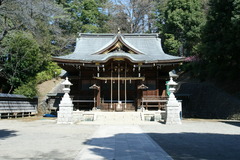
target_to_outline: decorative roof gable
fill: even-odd
[[[120,34],[116,35],[111,43],[107,44],[93,54],[105,54],[117,52],[123,52],[133,54],[145,54],[143,53],[139,50],[137,49],[124,39]]]

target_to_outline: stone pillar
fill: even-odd
[[[73,104],[71,99],[69,95],[70,90],[70,86],[72,85],[71,81],[70,83],[68,79],[66,76],[66,80],[62,83],[60,84],[64,85],[64,86],[63,90],[65,94],[64,95],[59,105],[59,109],[58,113],[57,124],[73,124]]]
[[[165,119],[166,124],[181,124],[180,111],[180,105],[176,98],[175,99],[175,95],[173,93],[175,90],[174,86],[178,85],[177,84],[177,83],[173,81],[172,77],[171,77],[169,82],[166,84],[169,85],[169,89],[170,93],[167,103],[166,110],[166,121]]]

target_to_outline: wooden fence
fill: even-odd
[[[37,97],[33,98],[28,98],[24,96],[20,95],[10,94],[6,94],[0,93],[0,119],[5,118],[9,118],[14,117],[12,118],[20,117],[29,116],[37,114],[38,99]]]

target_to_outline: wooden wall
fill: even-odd
[[[32,98],[32,99],[22,96],[18,95],[6,94],[0,94],[0,119],[2,118],[6,118],[17,117],[22,116],[22,117],[27,115],[29,116],[37,114],[38,98]]]

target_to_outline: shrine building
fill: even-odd
[[[56,57],[52,58],[60,67],[67,71],[68,77],[72,84],[70,95],[72,97],[74,105],[74,110],[86,110],[99,109],[105,111],[135,111],[144,105],[145,109],[154,110],[160,110],[165,108],[160,102],[165,102],[167,97],[166,90],[166,83],[169,79],[169,72],[175,68],[183,62],[185,58],[169,55],[164,52],[161,45],[161,40],[158,36],[158,34],[124,34],[118,33],[116,34],[80,34],[76,42],[76,47],[74,52],[68,55]],[[144,99],[152,99],[149,101],[144,101]]]

